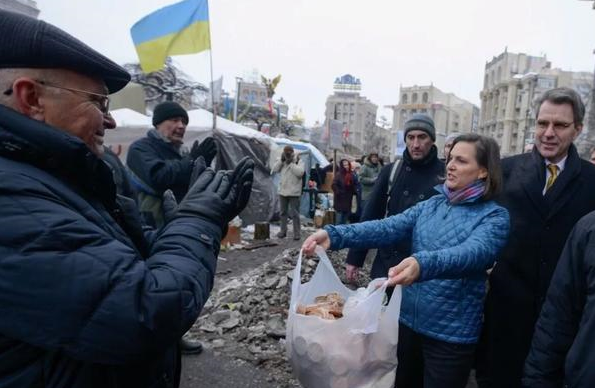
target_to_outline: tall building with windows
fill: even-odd
[[[536,113],[534,109],[535,102],[546,90],[557,87],[571,87],[581,94],[586,103],[590,96],[590,91],[593,80],[593,74],[589,72],[580,72],[566,71],[556,68],[552,68],[550,63],[545,56],[531,56],[523,53],[515,54],[506,51],[486,63],[483,89],[480,94],[481,102],[481,113],[478,133],[495,138],[501,148],[502,156],[518,154],[524,152],[525,146],[534,142],[534,124]]]
[[[0,0],[0,10],[10,11],[12,12],[24,14],[34,18],[38,17],[40,11],[37,7],[36,1],[30,0]]]
[[[367,141],[372,138],[372,134],[378,129],[376,126],[376,118],[378,106],[366,98],[360,95],[361,85],[361,81],[349,74],[336,78],[333,89],[334,93],[327,98],[325,116],[327,124],[330,119],[335,119],[343,122],[344,126],[345,142],[362,152],[366,152],[373,145]]]
[[[398,143],[399,133],[404,127],[405,122],[414,114],[421,113],[429,115],[435,122],[438,150],[442,149],[445,137],[452,132],[474,132],[477,128],[479,116],[479,108],[470,102],[458,97],[452,93],[446,93],[433,85],[419,86],[415,85],[408,87],[400,87],[399,94],[399,103],[393,106],[393,121],[391,141],[391,157],[401,150]]]

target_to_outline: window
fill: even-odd
[[[422,96],[422,102],[424,103],[428,103],[428,93],[426,92],[424,92]]]
[[[417,93],[413,93],[412,98],[412,103],[416,103],[418,99],[418,97]]]
[[[403,94],[402,97],[402,102],[400,103],[404,104],[407,104],[408,102],[408,98],[407,94]]]
[[[553,79],[541,78],[539,78],[538,81],[538,87],[541,88],[546,89],[550,89],[555,87],[555,83]]]

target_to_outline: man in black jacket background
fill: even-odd
[[[189,181],[194,162],[199,156],[203,157],[208,167],[216,155],[217,147],[213,138],[209,137],[201,143],[195,141],[187,155],[182,150],[183,140],[189,120],[187,112],[181,105],[172,101],[166,101],[157,105],[154,110],[152,121],[154,129],[149,130],[146,137],[139,139],[132,143],[127,155],[127,165],[131,173],[131,179],[138,193],[138,201],[141,212],[146,223],[157,228],[162,227],[165,223],[162,205],[162,196],[166,190],[171,190],[178,201],[184,197],[188,189]]]
[[[435,142],[435,129],[433,120],[429,116],[422,114],[415,114],[405,123],[404,132],[406,147],[401,160],[384,166],[377,179],[362,214],[360,222],[382,218],[400,213],[419,202],[439,193],[432,188],[440,182],[445,172],[445,165],[438,158]],[[410,256],[411,246],[409,241],[393,247],[379,249],[375,258],[371,271],[372,278],[387,276],[389,268],[396,265],[404,258]],[[347,281],[355,282],[366,258],[367,250],[355,249],[349,249],[346,269]],[[399,163],[396,170],[393,183],[388,194],[390,176],[395,163]]]

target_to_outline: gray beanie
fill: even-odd
[[[404,136],[406,137],[408,132],[412,130],[421,130],[427,133],[434,142],[436,139],[436,133],[434,123],[432,119],[428,115],[422,114],[413,114],[406,122],[404,128]]]

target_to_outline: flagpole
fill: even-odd
[[[211,91],[212,109],[213,122],[212,123],[212,129],[215,130],[216,128],[217,109],[215,101],[215,96],[213,74],[213,63],[211,35],[211,19],[209,14],[209,48],[210,70],[210,87]],[[204,0],[207,2],[207,9],[208,7],[208,0]]]

